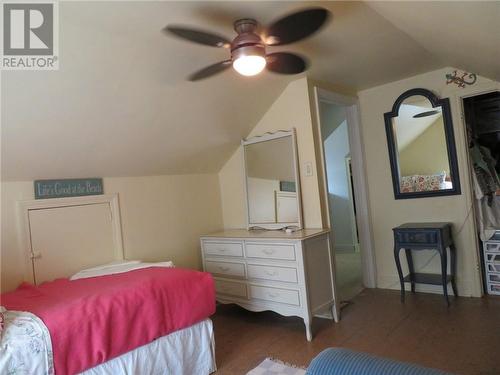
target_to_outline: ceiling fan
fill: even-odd
[[[276,21],[262,30],[258,30],[259,22],[250,18],[239,19],[234,22],[234,30],[239,34],[231,41],[220,35],[188,27],[169,25],[164,28],[165,32],[196,43],[221,48],[230,49],[231,58],[206,67],[192,74],[187,78],[191,81],[196,81],[207,78],[224,71],[232,66],[240,74],[246,76],[254,76],[266,69],[272,72],[283,74],[297,74],[306,70],[307,64],[305,58],[293,53],[284,52],[266,53],[267,47],[284,45],[299,41],[311,35],[322,27],[329,17],[330,12],[322,8],[308,8],[288,15]]]

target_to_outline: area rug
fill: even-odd
[[[267,358],[262,362],[254,369],[247,373],[247,375],[305,375],[306,369],[301,367],[295,366],[275,359]]]

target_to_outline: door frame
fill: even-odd
[[[328,211],[327,220],[328,226],[331,230],[330,218],[329,213],[331,209],[328,198],[328,189],[324,148],[322,138],[320,107],[320,102],[324,102],[345,107],[348,126],[349,143],[351,155],[352,173],[354,184],[354,193],[357,206],[357,213],[356,218],[359,234],[359,242],[361,250],[361,256],[363,285],[368,288],[376,288],[376,271],[375,254],[373,244],[373,237],[369,204],[366,173],[365,168],[365,159],[362,144],[362,137],[360,125],[359,102],[357,98],[343,95],[332,92],[316,86],[314,88],[314,99],[315,105],[318,142],[321,157],[322,179],[324,199],[326,207]],[[333,229],[330,232],[330,242],[333,249],[334,258],[335,256]]]
[[[467,98],[498,91],[500,91],[500,83],[493,81],[476,85],[459,90],[454,90],[450,94],[451,100],[453,100],[452,111],[453,122],[455,124],[456,143],[460,142],[465,151],[464,155],[465,159],[463,163],[458,162],[461,167],[460,174],[463,180],[461,184],[466,203],[465,221],[461,229],[472,231],[474,240],[473,245],[476,251],[474,251],[474,264],[471,269],[475,285],[471,288],[476,288],[476,293],[480,296],[484,296],[484,291],[481,258],[482,249],[478,244],[477,238],[478,228],[476,213],[476,203],[473,180],[473,170],[471,167],[471,158],[468,146],[467,137],[467,132],[465,120],[464,105],[463,101]],[[467,224],[468,215],[472,216],[471,224]],[[459,128],[457,132],[457,125]]]
[[[355,208],[356,198],[353,194],[352,173],[352,157],[349,152],[349,156],[345,157],[345,165],[347,173],[348,181],[349,204],[350,210],[350,217],[351,225],[356,229],[352,233],[352,242],[354,246],[355,252],[360,253],[360,248],[358,234],[359,229],[357,225],[356,218],[356,210]]]
[[[41,210],[58,208],[99,204],[108,204],[110,208],[114,248],[109,250],[113,252],[115,259],[120,260],[125,259],[122,232],[118,193],[113,194],[88,196],[57,198],[49,199],[25,200],[17,202],[18,216],[18,224],[20,244],[21,248],[24,249],[25,258],[24,281],[29,280],[36,284],[34,268],[34,260],[37,255],[33,250],[31,238],[31,233],[29,213],[33,210]]]

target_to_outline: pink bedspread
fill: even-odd
[[[29,311],[40,317],[48,328],[52,341],[55,369],[57,375],[78,373],[152,341],[159,337],[189,326],[206,318],[215,312],[215,293],[213,280],[210,274],[196,271],[176,268],[147,268],[119,274],[77,280],[59,279],[36,287],[26,283],[21,285],[16,291],[3,294],[0,303],[10,310]]]

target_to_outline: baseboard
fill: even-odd
[[[400,291],[400,284],[399,279],[397,275],[378,275],[377,288],[384,289],[396,290]],[[416,292],[436,294],[443,295],[443,290],[441,285],[416,284],[415,287]],[[458,295],[462,297],[481,297],[479,296],[473,296],[469,289],[462,287],[467,284],[466,280],[461,279],[459,284],[457,281]],[[448,294],[453,297],[453,291],[451,285],[452,284],[448,284]],[[405,290],[410,292],[411,288],[411,283],[405,283]]]

